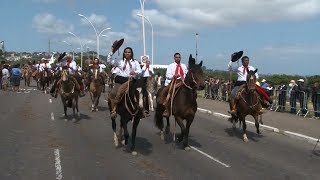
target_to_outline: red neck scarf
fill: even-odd
[[[176,70],[175,71],[175,75],[179,74],[181,77],[182,78],[184,78],[184,74],[183,70],[181,66],[181,64],[177,64]]]
[[[243,73],[244,75],[247,70],[248,72],[248,66],[243,66]]]

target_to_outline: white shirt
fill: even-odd
[[[72,60],[69,65],[69,72],[70,74],[74,74],[77,69],[78,69],[75,61]],[[62,64],[62,66],[68,66],[68,62],[66,61],[65,60]]]
[[[237,81],[246,81],[248,72],[247,73],[247,69],[243,74],[244,66],[242,65],[238,67],[232,67],[232,61],[230,61],[228,65],[228,69],[230,70],[237,71],[238,77]],[[251,71],[249,70],[254,71],[255,69],[255,68],[251,66],[248,66],[248,70]],[[256,75],[256,79],[260,78],[259,77],[257,72],[255,75]]]
[[[103,64],[99,64],[99,72],[103,72],[106,67],[107,66]],[[93,69],[91,69],[91,72],[93,72]]]
[[[142,68],[142,77],[150,77],[153,75],[151,74],[155,74],[154,73],[153,67],[152,67],[149,65],[148,71],[146,66],[145,64]]]
[[[142,71],[140,65],[138,61],[132,59],[130,60],[129,61],[131,65],[131,68],[129,64],[126,60],[120,59],[122,60],[117,61],[113,59],[112,58],[112,54],[111,51],[108,55],[108,63],[109,63],[114,66],[116,65],[119,69],[119,71],[115,74],[123,77],[127,77],[131,76],[130,73],[130,72],[134,71],[136,75],[140,75]]]
[[[3,68],[2,71],[2,76],[6,76],[9,77],[10,75],[9,70],[5,68]]]
[[[112,74],[117,74],[119,70],[120,72],[120,69],[116,66],[111,69]]]
[[[45,67],[46,68],[50,69],[51,67],[52,66],[48,63],[42,63],[41,65],[40,63],[39,69],[41,72],[44,71]]]
[[[175,62],[173,63],[171,63],[168,67],[166,72],[166,76],[165,85],[166,86],[170,83],[172,79],[175,74],[176,70],[178,64]],[[186,65],[182,63],[180,63],[184,74],[184,79],[188,71]],[[181,70],[178,70],[178,74],[181,76],[180,71]],[[178,77],[179,80],[181,77]]]

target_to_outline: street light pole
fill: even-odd
[[[196,33],[195,36],[196,34],[196,61],[197,63],[198,50],[198,46],[197,48],[198,44],[197,46],[198,42],[197,43],[198,39],[198,35],[200,34]]]
[[[149,24],[150,24],[152,33],[151,36],[152,34],[151,42],[152,40],[151,44],[152,43],[151,47],[152,46],[151,53],[152,59],[151,57],[152,61],[152,66],[154,63],[153,59],[154,60],[153,56],[154,58],[154,52],[153,51],[154,47],[154,43],[153,39],[154,37],[153,30],[153,26],[148,17],[146,16],[141,15],[143,14],[138,14],[136,15],[140,17],[144,17],[144,19],[146,19]]]
[[[81,61],[80,63],[82,64],[80,65],[82,69],[83,67],[83,45],[79,37],[74,34],[75,33],[69,32],[69,34],[70,34],[77,38],[80,44],[81,58],[80,62]]]
[[[143,38],[143,49],[144,47],[143,51],[144,49],[143,55],[146,55],[146,51],[145,38],[145,33],[144,18],[144,6],[145,0],[140,0],[140,2],[142,17],[141,15],[142,20],[142,24]]]
[[[92,22],[85,16],[82,14],[78,14],[79,16],[84,18],[90,23],[94,30],[96,35],[97,49],[97,58],[100,58],[99,54],[100,56],[99,47],[99,37],[103,31],[112,29],[110,28],[106,28],[102,30],[98,35],[98,33]]]

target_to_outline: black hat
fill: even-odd
[[[113,50],[112,54],[113,53],[115,53],[122,45],[124,41],[123,37],[122,39],[114,41],[113,46],[112,44]]]
[[[238,51],[240,52],[234,52],[231,57],[231,61],[233,62],[237,61],[242,57],[243,53],[243,51]]]

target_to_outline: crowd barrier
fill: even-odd
[[[295,91],[293,90],[289,92],[289,90],[274,90],[271,96],[273,102],[269,110],[279,112],[287,112],[299,116],[316,118],[320,118],[320,93],[314,94],[309,93],[302,91]],[[229,95],[228,90],[219,85],[219,88],[211,88],[206,82],[204,92],[204,98],[222,101],[228,101]]]

